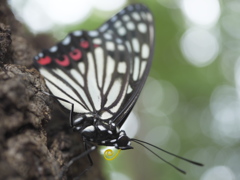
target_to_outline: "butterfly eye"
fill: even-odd
[[[82,53],[79,49],[75,49],[69,53],[70,57],[74,60],[76,61],[81,59],[82,57]]]

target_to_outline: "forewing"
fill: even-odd
[[[119,106],[117,112],[114,117],[113,121],[114,121],[120,126],[123,124],[130,111],[131,111],[136,101],[137,100],[145,82],[150,68],[153,54],[154,44],[154,29],[153,18],[151,12],[144,6],[139,4],[135,4],[127,7],[117,14],[99,28],[99,31],[111,34],[111,33],[116,35],[123,42],[127,48],[124,52],[128,52],[127,59],[124,59],[124,61],[129,61],[130,67],[129,77],[129,81],[127,87],[127,93],[123,94],[124,98],[118,105]]]

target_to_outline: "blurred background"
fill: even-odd
[[[114,161],[106,161],[103,157],[104,169],[107,180],[215,180],[235,180],[240,179],[240,142],[240,103],[239,99],[240,87],[240,0],[234,0],[140,0],[131,1],[123,0],[51,0],[8,0],[18,19],[25,24],[29,31],[35,34],[42,33],[50,33],[58,40],[63,39],[68,32],[79,29],[91,30],[96,28],[129,3],[144,3],[153,13],[155,18],[156,34],[156,43],[153,64],[148,80],[138,101],[124,128],[130,137],[134,137],[146,141],[183,157],[203,163],[204,167],[195,166],[156,150],[159,155],[180,168],[187,171],[187,175],[183,175],[138,145],[133,143],[135,150],[123,151]]]

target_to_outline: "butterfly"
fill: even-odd
[[[120,130],[134,106],[140,94],[149,73],[153,57],[155,33],[153,16],[147,7],[141,4],[132,4],[122,10],[107,21],[96,30],[88,31],[75,31],[67,35],[65,39],[49,49],[46,49],[34,57],[34,65],[44,77],[47,85],[51,93],[59,102],[64,107],[70,111],[70,127],[81,134],[86,145],[87,144],[85,153],[79,156],[79,158],[88,154],[91,166],[92,162],[89,153],[97,147],[91,143],[106,146],[111,146],[121,150],[133,149],[132,142],[138,143],[160,158],[156,153],[149,149],[148,145],[161,150],[162,149],[151,144],[134,138],[130,138],[124,130]],[[182,172],[184,172],[170,163],[169,164]],[[198,163],[187,160],[198,165]]]

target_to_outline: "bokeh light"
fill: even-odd
[[[202,180],[234,180],[236,179],[232,171],[228,167],[224,166],[217,166],[215,167],[214,167],[210,169],[205,173],[201,179]]]
[[[215,139],[217,143],[221,144],[232,145],[233,145],[238,142],[238,141],[240,137],[240,114],[239,110],[240,106],[239,100],[235,89],[236,88],[225,85],[221,85],[223,86],[220,86],[213,92],[210,103],[211,112],[212,112],[214,119],[212,122],[212,127],[213,139]]]
[[[213,62],[217,56],[219,52],[219,46],[217,34],[218,28],[217,30],[216,24],[219,19],[221,10],[220,9],[220,5],[218,0],[181,0],[181,9],[186,18],[185,19],[188,28],[183,35],[181,39],[181,43],[180,44],[182,52],[188,62],[196,66],[201,67],[206,66]]]
[[[206,26],[210,27],[215,25],[220,15],[220,8],[219,1],[217,0],[182,0],[182,9],[187,18],[191,23],[202,26]]]
[[[219,50],[219,47],[218,42],[215,36],[211,33],[207,31],[202,29],[193,28],[186,31],[181,40],[181,47],[183,54],[185,57],[187,61],[196,66],[201,67],[208,65],[213,62],[218,54]]]
[[[116,1],[106,0],[99,1],[95,0],[67,0],[69,1],[61,0],[40,0],[42,1],[34,0],[10,0],[9,3],[20,21],[24,22],[29,28],[33,33],[37,33],[51,30],[55,26],[64,26],[75,23],[80,23],[87,19],[87,18],[92,12],[95,8],[100,10],[107,11],[112,11],[118,9],[123,6],[126,2],[126,0],[120,0]]]

